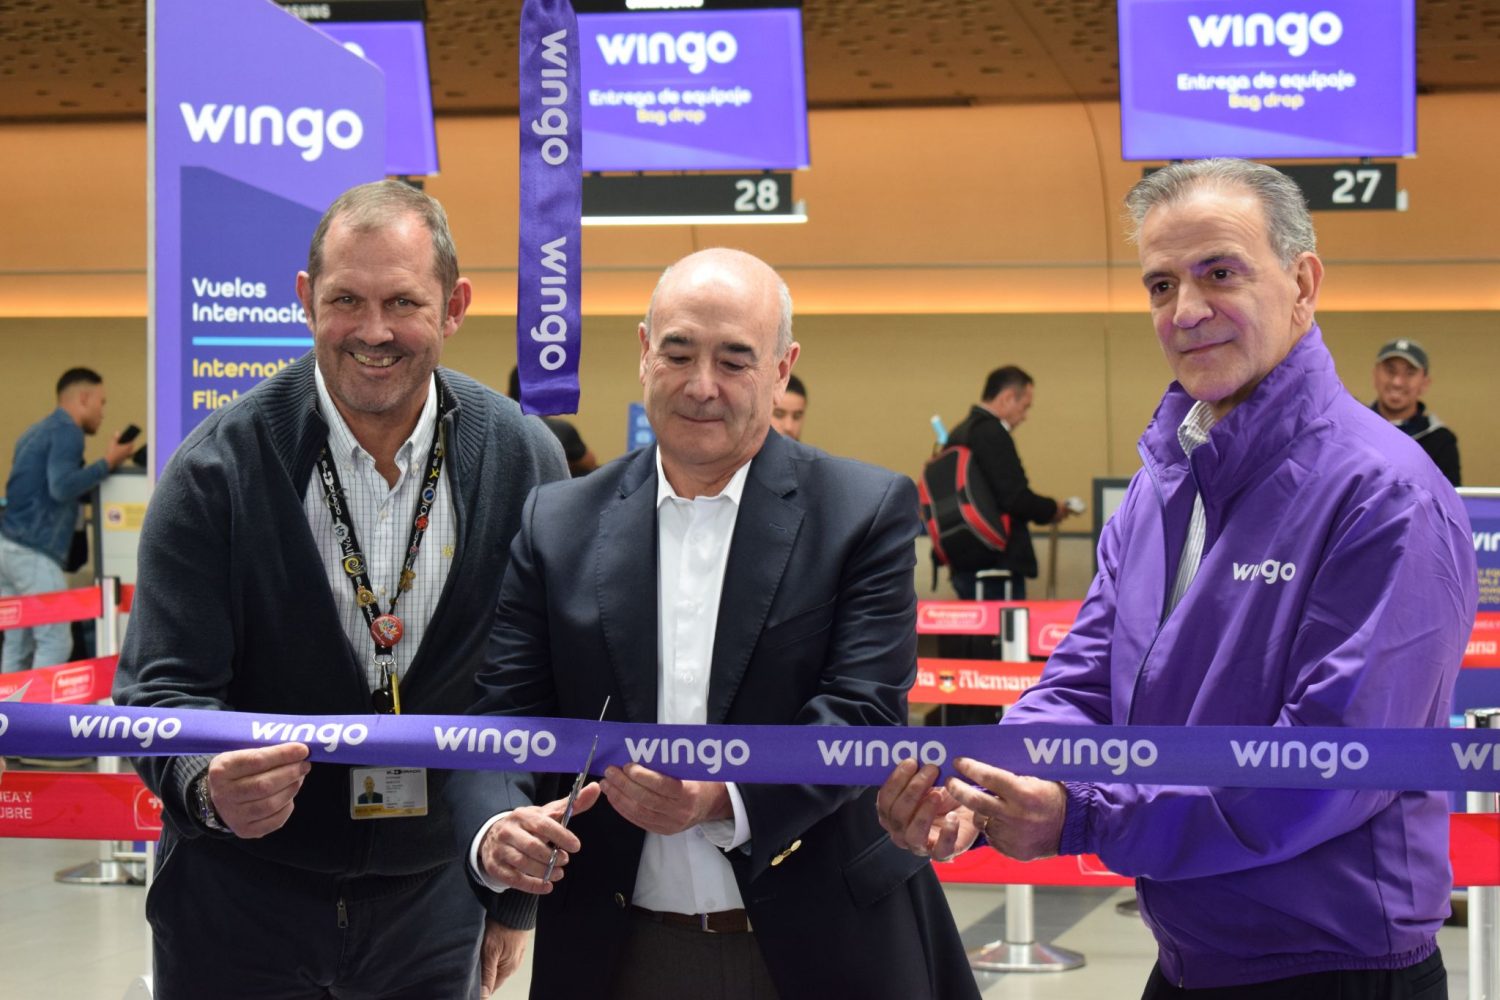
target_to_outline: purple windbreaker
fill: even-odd
[[[1454,490],[1417,445],[1345,391],[1315,325],[1246,400],[1216,424],[1189,464],[1175,433],[1193,401],[1176,382],[1170,388],[1138,445],[1144,464],[1101,537],[1097,576],[1072,631],[1003,723],[1396,727],[1446,726],[1456,676],[1477,609],[1477,577],[1469,521]],[[1236,985],[1331,969],[1398,968],[1427,958],[1449,907],[1448,808],[1445,794],[1417,791],[1248,789],[1069,783],[1061,853],[1098,853],[1115,872],[1136,876],[1142,914],[1158,940],[1160,969],[1172,983],[1191,988]],[[1162,620],[1194,505],[1195,482],[1203,497],[1208,532],[1199,571],[1178,606]]]

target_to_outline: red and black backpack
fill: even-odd
[[[925,464],[918,485],[921,513],[933,546],[933,552],[938,561],[961,571],[986,568],[994,565],[995,555],[1006,551],[1011,529],[1010,516],[1001,511],[984,478],[976,473],[971,449],[964,445],[950,445],[942,449]]]

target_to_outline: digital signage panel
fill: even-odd
[[[801,10],[778,8],[578,14],[584,135],[583,166],[586,171],[795,169],[809,166]]]
[[[1123,158],[1129,160],[1181,159],[1214,156],[1257,158],[1338,158],[1412,155],[1416,150],[1414,0],[1186,0],[1119,0],[1120,92]]]
[[[315,27],[380,68],[386,77],[386,172],[393,175],[413,176],[436,175],[439,170],[425,32],[422,21],[399,21],[379,22],[338,21],[316,22]]]

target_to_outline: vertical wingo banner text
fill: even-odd
[[[518,366],[525,412],[544,415],[577,412],[579,398],[578,367],[581,343],[580,268],[582,195],[581,182],[582,129],[578,79],[577,19],[568,0],[524,0],[520,36],[520,186],[517,337]]]
[[[1483,612],[1500,612],[1500,496],[1463,495],[1462,499],[1470,519],[1479,577],[1479,594],[1478,611]]]
[[[305,353],[312,343],[305,315],[295,295],[295,275],[306,265],[309,240],[324,209],[346,188],[384,176],[385,85],[380,69],[266,0],[150,0],[149,17],[150,245],[151,458],[158,473],[178,445],[207,416]]]

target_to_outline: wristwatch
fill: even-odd
[[[194,781],[193,795],[197,810],[197,819],[209,830],[222,833],[231,833],[230,828],[224,823],[213,802],[208,783],[208,775],[205,773]]]

